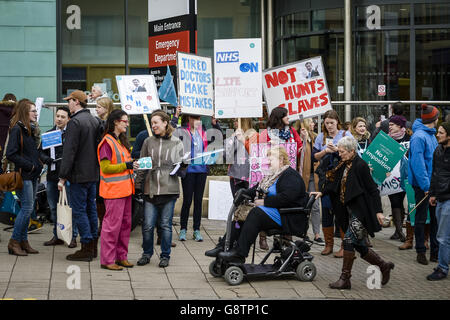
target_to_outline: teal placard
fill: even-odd
[[[415,214],[416,210],[412,211],[414,208],[416,204],[415,199],[415,193],[413,187],[409,184],[408,180],[405,180],[405,189],[407,197],[408,206],[407,209],[407,213],[411,212],[411,214],[409,215],[411,226],[415,226]],[[428,209],[426,224],[430,224],[430,213]]]
[[[152,158],[150,157],[143,157],[138,160],[139,168],[139,170],[147,170],[152,169]]]
[[[382,131],[380,131],[361,157],[373,168],[372,177],[377,184],[381,185],[386,178],[386,173],[391,172],[406,152],[406,148],[401,145]]]

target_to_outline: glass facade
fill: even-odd
[[[386,4],[381,1],[375,1],[369,5],[364,1],[352,1],[353,60],[352,91],[352,100],[450,100],[450,23],[450,4],[442,1],[407,1],[403,4]],[[336,9],[337,1],[322,1],[321,6],[330,8],[316,8],[313,2],[308,5],[287,1],[290,6],[275,2],[276,9],[275,26],[275,66],[318,55],[322,55],[332,101],[344,100],[343,88],[344,84],[344,51],[343,40],[344,24],[343,7]],[[359,115],[368,118],[371,130],[381,114],[387,114],[387,106],[374,105],[372,106],[352,106],[352,116]],[[420,106],[411,106],[406,114],[411,120],[420,114]],[[386,85],[386,96],[378,96],[378,85]],[[342,107],[337,107],[338,112],[343,116]],[[442,107],[444,115],[449,112],[446,107]]]

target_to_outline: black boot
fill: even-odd
[[[219,241],[215,248],[212,249],[205,252],[205,256],[212,257],[217,257],[220,252],[224,251],[224,242],[223,238],[219,238]]]
[[[342,272],[340,277],[338,281],[329,284],[329,287],[333,289],[351,289],[351,283],[350,281],[353,262],[355,258],[355,252],[353,251],[348,251],[344,250],[343,253],[343,263]]]
[[[405,242],[406,238],[403,232],[402,223],[402,209],[400,208],[394,208],[393,210],[392,208],[393,220],[396,231],[398,241],[399,239],[401,242]]]

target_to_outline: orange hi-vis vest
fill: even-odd
[[[123,198],[134,194],[134,186],[133,171],[128,169],[120,173],[108,174],[103,173],[100,169],[100,180],[99,195],[106,199],[114,199]],[[123,146],[111,135],[107,133],[98,146],[97,151],[97,157],[100,164],[100,148],[104,142],[108,143],[111,148],[112,152],[111,164],[118,164],[127,162],[132,160],[131,156],[128,150]]]

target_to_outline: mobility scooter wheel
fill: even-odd
[[[225,279],[228,284],[233,286],[241,284],[243,280],[244,274],[242,269],[236,266],[232,266],[228,268],[225,273],[224,276]]]
[[[209,271],[212,276],[218,278],[216,277],[220,277],[223,275],[220,273],[220,269],[218,267],[217,268],[216,261],[212,261],[209,266]]]
[[[312,262],[308,261],[302,261],[298,266],[296,270],[296,272],[297,276],[300,281],[311,281],[315,278],[316,274],[316,267]]]

